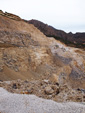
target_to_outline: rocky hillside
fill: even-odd
[[[48,80],[52,83],[55,84],[59,84],[59,86],[61,86],[65,84],[69,87],[83,89],[85,88],[85,51],[83,51],[82,49],[72,48],[74,47],[69,47],[59,41],[58,41],[53,38],[49,38],[45,36],[42,32],[32,25],[23,21],[22,18],[19,22],[15,19],[10,18],[10,16],[5,16],[1,14],[0,15],[0,81],[13,80],[21,79],[24,80],[28,79],[29,81],[34,80]],[[46,87],[44,86],[43,86],[44,88]]]
[[[22,19],[18,16],[7,12],[4,13],[1,9],[0,11],[0,15],[2,15],[9,18],[19,21]]]
[[[56,39],[61,41],[70,46],[82,48],[85,48],[85,33],[78,33],[74,34],[70,32],[71,33],[67,33],[61,30],[58,30],[54,28],[53,27],[43,23],[44,22],[41,22],[37,20],[28,20],[30,21],[25,21],[27,22],[34,25],[36,27],[47,36],[50,37],[54,37]]]

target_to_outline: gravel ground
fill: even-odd
[[[58,103],[51,100],[48,100],[40,98],[34,95],[18,94],[13,94],[8,92],[4,89],[1,86],[0,91],[0,113],[85,113],[85,106],[83,102],[83,104],[71,102],[65,103]]]

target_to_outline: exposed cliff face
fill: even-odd
[[[37,71],[36,73],[35,70],[36,68],[40,66],[41,63],[43,65],[50,64],[52,63],[50,61],[52,56],[50,49],[48,47],[44,47],[47,43],[48,42],[44,39],[47,38],[38,30],[32,25],[28,25],[28,24],[22,21],[15,21],[6,17],[2,16],[0,16],[0,43],[1,63],[1,79],[16,79],[22,77],[20,78],[26,79],[28,75],[28,77],[29,78],[33,78],[31,77],[33,76],[29,77],[31,75],[38,75]],[[14,76],[12,78],[12,76],[14,72]],[[6,77],[8,74],[8,78]]]
[[[54,38],[63,42],[68,45],[76,47],[80,47],[85,48],[85,33],[78,33],[74,34],[70,33],[65,33],[64,31],[60,30],[58,30],[54,28],[53,27],[43,23],[37,20],[32,20],[28,21],[25,22],[27,22],[34,25],[36,27],[47,36],[50,37],[54,37]]]
[[[4,16],[0,15],[0,80],[4,80],[23,79],[27,79],[31,80],[40,79],[48,79],[52,82],[58,83],[62,85],[65,84],[71,85],[72,87],[76,87],[85,88],[85,51],[84,51],[80,49],[69,47],[59,41],[58,41],[53,38],[49,38],[45,36],[42,32],[32,25],[27,23],[22,20],[23,21],[17,21]]]

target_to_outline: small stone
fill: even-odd
[[[60,88],[56,85],[53,85],[51,86],[53,90],[59,89]]]
[[[53,74],[50,79],[51,82],[55,83],[59,83],[59,76],[55,74]]]
[[[54,90],[49,86],[44,88],[46,89],[44,90],[47,95],[53,94],[54,92]]]
[[[3,67],[0,67],[0,72],[4,71],[3,70]]]
[[[22,91],[21,94],[32,94],[33,90],[31,89],[26,90],[28,91]]]
[[[59,87],[56,85],[52,85],[52,89],[56,92],[57,95],[59,92]]]
[[[17,89],[17,86],[15,82],[12,87],[12,88]]]
[[[17,73],[19,70],[17,66],[15,66],[14,69]]]
[[[50,81],[45,79],[43,80],[46,84],[47,83]]]
[[[0,82],[3,82],[3,80],[0,80]]]
[[[26,79],[24,82],[25,83],[29,83]]]
[[[28,94],[30,94],[34,91],[31,89],[29,89],[27,90]]]
[[[53,98],[52,97],[52,95],[49,95],[49,99]]]

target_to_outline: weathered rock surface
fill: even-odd
[[[13,80],[20,79],[27,80],[25,79],[34,80],[40,80],[45,79],[49,80],[53,83],[62,84],[60,85],[68,84],[68,85],[73,87],[74,88],[81,88],[85,89],[85,51],[84,51],[81,49],[80,49],[69,47],[59,41],[58,41],[53,38],[48,38],[35,27],[34,26],[23,21],[17,21],[9,18],[2,15],[0,15],[0,80]]]

